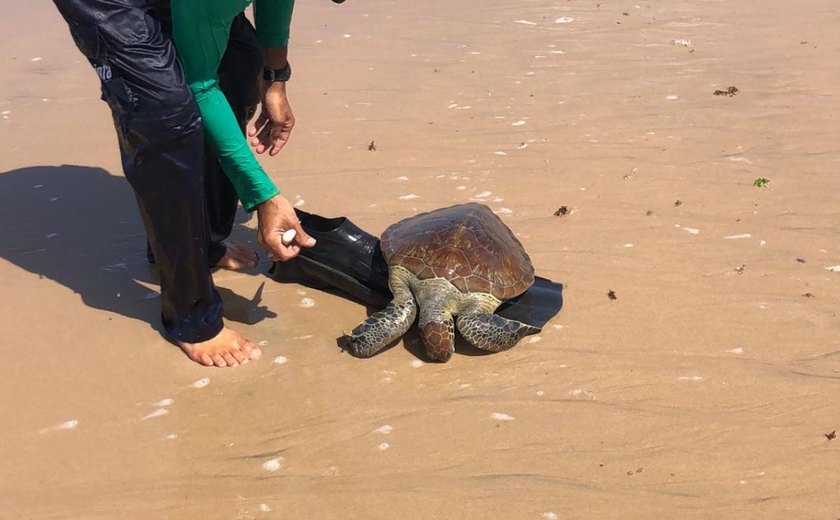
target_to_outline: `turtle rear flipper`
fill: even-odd
[[[479,349],[496,352],[506,350],[516,345],[520,339],[527,335],[539,332],[541,329],[516,321],[507,319],[495,314],[462,314],[457,317],[457,329],[467,341]]]

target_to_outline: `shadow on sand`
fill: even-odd
[[[161,333],[156,272],[146,261],[146,237],[131,188],[123,177],[113,175],[101,168],[71,165],[25,167],[0,174],[0,257],[40,278],[55,281],[78,294],[85,305],[148,323]],[[246,298],[220,287],[225,306],[225,318],[251,324],[276,315],[260,305],[262,286],[254,297]],[[243,223],[247,216],[240,213],[234,232],[245,229]]]

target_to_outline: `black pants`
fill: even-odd
[[[205,152],[203,130],[199,113],[186,83],[167,29],[166,2],[147,0],[53,0],[69,26],[76,45],[89,61],[101,79],[102,97],[111,109],[118,138],[125,176],[133,188],[150,247],[160,271],[162,318],[167,335],[174,340],[190,342],[204,341],[218,334],[222,327],[222,303],[211,278],[210,265],[221,257],[219,242],[229,234],[233,224],[237,202],[235,192],[214,158]],[[243,124],[258,99],[256,83],[261,63],[261,53],[249,23],[243,18],[234,23],[235,35],[229,48],[232,57],[224,56],[229,69],[220,74],[235,113]]]

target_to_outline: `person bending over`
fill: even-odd
[[[110,106],[118,138],[124,173],[132,187],[160,275],[162,316],[165,337],[180,346],[190,358],[205,365],[234,366],[261,357],[259,347],[228,327],[222,320],[222,302],[211,278],[208,249],[210,240],[205,193],[204,156],[204,130],[196,103],[184,77],[173,46],[158,17],[161,0],[54,0],[75,42],[101,79],[102,97]],[[257,212],[259,240],[275,257],[284,260],[297,256],[301,247],[311,247],[315,242],[303,231],[289,202],[251,164],[246,178],[226,166],[225,170],[247,210]],[[259,152],[277,153],[289,128],[289,117],[283,115],[283,101],[272,95],[279,87],[266,89],[259,126],[252,131]],[[283,49],[266,49],[267,65],[280,65],[277,55],[286,56]],[[281,234],[292,227],[298,231],[295,244],[282,245]],[[220,36],[210,54],[224,52],[225,40]],[[287,0],[275,0],[275,9]],[[218,143],[211,132],[207,131],[211,141]]]

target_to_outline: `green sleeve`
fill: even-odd
[[[265,47],[285,47],[288,45],[293,8],[294,8],[294,0],[255,0],[254,7],[254,15],[256,28],[258,37]]]
[[[193,93],[201,115],[208,143],[217,153],[223,170],[231,181],[246,211],[253,211],[261,203],[277,195],[279,191],[256,159],[241,131],[231,108],[219,87],[218,68],[228,43],[230,28],[233,18],[242,11],[248,2],[244,0],[171,0],[173,37],[189,88]]]

